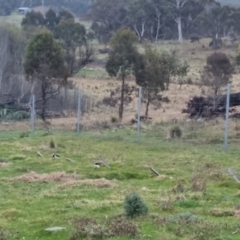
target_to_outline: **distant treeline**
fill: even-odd
[[[122,27],[127,27],[133,30],[137,35],[141,43],[143,39],[148,39],[152,41],[156,41],[160,39],[174,39],[178,38],[179,42],[182,42],[184,38],[192,38],[193,40],[197,40],[201,37],[208,37],[212,38],[211,46],[214,48],[220,47],[222,37],[228,36],[234,41],[237,37],[240,31],[240,8],[235,7],[228,5],[221,5],[218,1],[212,0],[95,0],[90,9],[89,18],[93,23],[91,28],[100,42],[104,43],[108,41],[116,30]]]
[[[16,8],[23,7],[30,7],[30,8],[38,6],[49,6],[57,10],[61,9],[63,7],[68,9],[75,13],[75,14],[80,15],[87,12],[89,8],[90,5],[92,4],[93,0],[42,0],[0,0],[0,15],[10,15]]]

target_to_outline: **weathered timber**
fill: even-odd
[[[207,97],[199,96],[195,96],[192,98],[186,103],[187,105],[186,109],[183,109],[182,113],[186,113],[188,114],[190,118],[201,118],[199,117],[208,118],[220,116],[224,116],[224,115],[226,111],[226,95],[221,95],[217,97],[211,97],[213,96]],[[233,107],[240,106],[240,92],[229,95],[231,96],[230,97],[230,108],[231,108],[230,112],[234,112],[234,111]]]

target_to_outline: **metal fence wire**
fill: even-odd
[[[32,95],[21,104],[27,107],[22,110],[15,111],[13,107],[0,108],[0,139],[2,133],[11,135],[10,131],[29,132],[33,133],[40,131],[74,133],[80,136],[86,134],[92,134],[96,137],[111,137],[115,139],[141,143],[156,144],[160,144],[167,141],[174,141],[189,142],[189,144],[201,144],[216,143],[227,152],[229,145],[236,144],[240,133],[240,121],[236,118],[231,118],[230,103],[231,86],[229,83],[226,89],[226,113],[217,118],[207,119],[201,117],[189,118],[187,114],[182,114],[182,110],[179,102],[184,100],[184,89],[176,91],[171,97],[172,101],[163,101],[168,98],[162,94],[161,99],[161,105],[153,103],[149,105],[149,116],[145,116],[147,104],[145,93],[141,87],[127,92],[131,92],[131,100],[124,105],[124,117],[122,121],[118,120],[119,99],[110,98],[117,93],[109,92],[110,97],[95,95],[80,89],[64,90],[57,95],[47,100],[46,109],[46,119],[44,122],[41,115],[42,103],[37,95]]]

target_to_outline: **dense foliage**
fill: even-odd
[[[136,45],[137,41],[137,39],[135,35],[131,30],[123,28],[120,28],[114,35],[111,39],[110,44],[112,50],[109,54],[109,56],[108,60],[106,64],[106,69],[110,76],[118,76],[120,77],[122,82],[121,93],[121,97],[119,111],[119,118],[122,119],[123,115],[124,107],[124,103],[125,83],[126,77],[131,74],[133,70],[139,56]]]
[[[147,205],[146,205],[141,197],[141,196],[136,193],[131,193],[133,194],[130,194],[125,197],[124,206],[125,212],[127,216],[131,218],[143,215],[145,215],[148,213],[148,209]]]
[[[67,68],[65,67],[63,53],[60,45],[53,37],[51,33],[47,32],[42,32],[44,33],[37,34],[29,43],[27,47],[24,65],[24,69],[28,80],[40,84],[41,89],[42,101],[43,102],[42,107],[41,116],[44,121],[46,117],[46,105],[47,101],[52,95],[56,94],[57,90],[52,89],[53,84],[57,85],[60,87],[65,85],[68,74]]]

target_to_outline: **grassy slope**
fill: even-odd
[[[80,139],[70,134],[43,137],[39,134],[33,137],[20,139],[15,132],[9,139],[10,133],[6,133],[7,139],[1,140],[0,149],[0,158],[5,158],[13,164],[0,168],[0,178],[18,176],[33,171],[40,173],[49,173],[58,171],[75,172],[87,179],[104,177],[109,179],[116,178],[117,187],[110,189],[82,186],[60,188],[61,183],[29,183],[0,181],[0,227],[11,230],[21,239],[67,239],[73,230],[71,219],[75,217],[91,216],[102,221],[106,217],[117,215],[123,212],[123,199],[126,194],[135,191],[139,192],[144,198],[150,209],[149,216],[135,221],[139,225],[141,234],[140,239],[192,239],[193,233],[199,232],[205,223],[213,229],[215,233],[204,233],[202,237],[198,234],[198,239],[240,239],[238,232],[231,234],[238,229],[238,218],[236,208],[239,203],[239,187],[227,173],[227,168],[230,166],[239,171],[239,150],[234,145],[230,152],[226,154],[221,152],[221,145],[217,144],[221,142],[222,133],[216,137],[216,130],[212,127],[210,132],[199,132],[195,129],[187,135],[192,138],[187,142],[173,142],[164,140],[165,134],[160,135],[160,138],[148,138],[159,131],[153,131],[146,138],[144,144],[138,145],[130,141],[121,141],[122,137],[129,140],[135,138],[133,130],[110,133],[102,133],[100,137],[95,134],[82,135]],[[198,224],[167,224],[163,226],[155,218],[174,216],[190,211],[204,221]],[[203,65],[207,52],[203,52],[201,44],[192,44],[188,56],[191,60],[191,65],[196,71]],[[201,176],[207,175],[208,179],[206,192],[194,192],[190,189],[191,176],[200,170]],[[53,151],[48,147],[50,139],[54,139],[59,145],[57,152],[61,155],[75,159],[77,163],[71,163],[62,158],[58,160],[53,160],[50,155]],[[104,156],[111,165],[111,169],[94,169],[91,164],[99,155]],[[166,43],[158,46],[161,50],[175,49],[178,56],[186,56],[186,50],[176,45]],[[51,226],[64,226],[68,230],[55,234],[47,233],[43,229]],[[99,69],[85,69],[80,73],[85,76],[99,77]],[[171,190],[181,181],[187,190],[182,193],[175,193]],[[153,166],[165,177],[161,178],[154,177],[149,170],[149,166]],[[208,135],[204,146],[194,139],[198,133],[200,137]],[[47,157],[42,159],[36,156],[36,152],[39,148]],[[235,138],[232,142],[239,145],[239,139]],[[232,227],[222,228],[230,223]],[[163,125],[160,134],[165,130]],[[101,75],[106,76],[103,70]],[[197,51],[193,56],[192,51]],[[186,229],[191,229],[190,234]],[[162,207],[166,203],[167,207]]]
[[[93,133],[84,134],[79,138],[71,134],[47,136],[43,137],[40,133],[32,137],[21,139],[14,132],[11,138],[9,133],[5,133],[8,139],[2,140],[0,146],[1,158],[5,158],[13,164],[1,168],[0,175],[0,196],[0,227],[7,229],[17,234],[12,239],[17,236],[21,239],[61,239],[67,239],[73,230],[71,223],[72,217],[93,217],[101,221],[107,217],[123,213],[123,199],[126,194],[135,191],[142,195],[150,209],[150,214],[142,219],[134,220],[140,228],[141,236],[137,239],[191,239],[192,233],[200,230],[204,223],[210,224],[214,232],[199,239],[240,239],[240,233],[232,234],[233,231],[238,230],[238,218],[234,214],[235,208],[239,203],[239,186],[227,175],[227,167],[231,166],[239,170],[239,149],[234,147],[230,153],[221,153],[221,145],[197,145],[175,141],[167,141],[162,139],[156,140],[144,137],[145,143],[139,145],[130,141],[122,141],[121,138],[134,140],[134,130],[122,130],[115,133],[111,132],[102,132],[101,137]],[[15,177],[29,172],[34,171],[38,173],[49,173],[59,171],[65,171],[69,173],[76,173],[87,179],[104,177],[111,180],[114,176],[119,180],[114,180],[118,187],[110,189],[85,186],[59,187],[62,183],[34,183],[12,182],[1,179]],[[165,216],[175,216],[180,213],[191,212],[199,217],[203,222],[193,225],[187,224],[169,224],[161,226],[156,219]],[[189,190],[191,177],[198,172],[208,177],[206,192],[194,192]],[[109,169],[104,168],[94,169],[91,164],[99,155],[103,156],[112,167]],[[54,161],[50,155],[52,151],[49,147],[49,142],[52,138],[59,144],[57,151],[62,158]],[[66,231],[53,234],[45,232],[44,227],[61,226],[66,227]],[[180,181],[187,190],[181,193],[174,193],[172,190]],[[149,166],[153,166],[162,174],[161,178],[153,176],[149,170]],[[42,158],[35,155],[38,148],[46,156]],[[66,156],[75,159],[75,163],[68,162],[62,157]],[[171,207],[163,208],[163,203],[167,203]],[[193,228],[192,232],[186,233],[188,228]],[[222,228],[230,223],[230,227]],[[129,238],[113,238],[117,239],[131,239]]]

